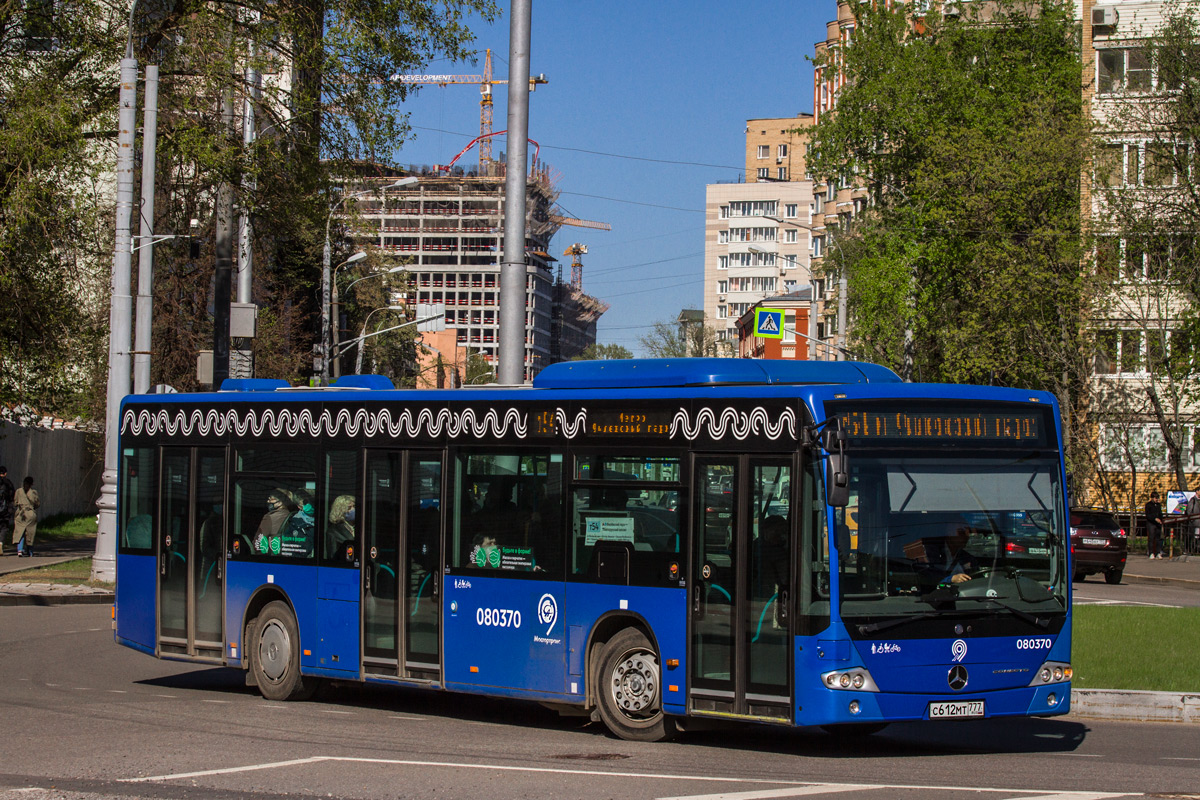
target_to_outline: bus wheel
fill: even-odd
[[[287,604],[281,601],[273,601],[264,607],[258,615],[250,644],[250,668],[261,693],[267,700],[302,700],[310,698],[316,689],[317,681],[311,678],[303,678],[300,673],[298,627],[294,616]]]
[[[636,741],[659,741],[667,738],[674,727],[662,710],[661,671],[658,656],[644,634],[634,628],[627,628],[616,635],[604,645],[599,658],[598,683],[598,703],[601,719],[612,733],[622,739]]]

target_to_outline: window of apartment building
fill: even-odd
[[[777,167],[777,180],[784,181],[788,180],[788,171],[786,167]]]
[[[717,317],[721,319],[727,318],[727,306],[723,304],[719,304],[716,308]]]
[[[819,258],[823,257],[824,245],[824,236],[814,236],[812,239],[812,256],[815,258]]]
[[[1136,422],[1110,422],[1100,425],[1101,463],[1105,469],[1117,471],[1129,470],[1131,460],[1135,469],[1145,472],[1170,470],[1169,454],[1161,427],[1157,424]],[[1173,429],[1173,438],[1181,450],[1180,456],[1183,465],[1200,466],[1200,428],[1188,426],[1180,429]]]
[[[796,243],[798,240],[798,231],[793,228],[784,230],[784,237],[783,241],[786,243]]]
[[[777,158],[786,158],[788,155],[788,144],[784,143],[780,143],[777,147]]]
[[[1113,94],[1125,92],[1134,93],[1149,92],[1153,87],[1152,74],[1150,60],[1145,49],[1138,47],[1101,49],[1097,50],[1097,79],[1096,90],[1099,95]]]
[[[729,282],[728,280],[717,280],[717,294],[725,294],[728,292]]]
[[[737,201],[729,204],[728,208],[730,217],[765,216],[776,216],[777,201]]]
[[[814,202],[812,205],[812,210],[814,214],[823,214],[826,201],[824,196],[818,193],[814,195]]]
[[[769,168],[765,167],[762,167],[757,169],[757,177],[760,179],[769,179]]]
[[[769,158],[769,145],[763,144],[757,146],[757,159],[764,159]]]
[[[785,218],[796,218],[798,215],[798,204],[794,203],[785,204]]]
[[[789,293],[797,291],[797,281],[793,279],[785,279],[783,282],[784,293]]]
[[[724,205],[719,207],[719,219],[727,219],[729,216],[729,205]]]
[[[776,228],[756,227],[754,228],[729,228],[729,242],[771,242],[776,241]]]
[[[729,257],[724,255],[718,257],[717,269],[724,270],[728,269],[729,265]]]
[[[794,310],[785,310],[784,317],[783,342],[795,344],[796,339],[796,315]]]
[[[1098,149],[1094,164],[1094,175],[1097,183],[1110,186],[1121,186],[1124,182],[1125,145],[1121,143],[1110,143],[1102,146]]]
[[[718,243],[724,244],[729,242],[729,230],[722,230],[718,232]]]

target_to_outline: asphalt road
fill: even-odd
[[[305,797],[402,798],[566,798],[650,800],[657,798],[773,798],[790,797],[1079,800],[1125,797],[1200,797],[1200,725],[1129,724],[1067,718],[898,725],[868,739],[840,740],[819,731],[740,727],[688,733],[673,742],[647,745],[614,740],[598,725],[558,716],[533,704],[385,688],[331,687],[311,703],[269,703],[244,687],[239,671],[160,661],[112,644],[108,606],[8,607],[0,611],[0,797],[16,799]]]

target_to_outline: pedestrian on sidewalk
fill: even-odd
[[[21,489],[16,490],[14,502],[15,506],[15,524],[13,532],[13,542],[17,545],[18,557],[32,557],[33,553],[32,545],[36,534],[37,518],[37,510],[40,506],[40,498],[38,493],[33,487],[33,477],[26,477]]]
[[[1152,491],[1144,510],[1148,541],[1148,553],[1150,559],[1162,558],[1162,548],[1163,514],[1157,491]]]
[[[4,543],[13,528],[15,507],[14,509],[15,488],[13,483],[7,476],[7,470],[6,466],[0,466],[0,555],[4,555]]]
[[[1195,554],[1200,553],[1200,484],[1198,484],[1196,491],[1189,500],[1186,509],[1186,513],[1189,519],[1188,521],[1191,534],[1190,541],[1183,542],[1189,553]]]

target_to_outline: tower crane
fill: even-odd
[[[580,257],[588,252],[587,246],[579,243],[574,243],[563,252],[564,257],[568,255],[572,256],[571,272],[571,286],[576,290],[582,292],[582,262]]]
[[[493,118],[492,86],[508,84],[508,79],[494,79],[492,71],[492,52],[490,48],[486,50],[484,71],[483,75],[393,75],[391,80],[401,83],[421,85],[478,84],[481,92],[481,103],[479,154],[481,163],[492,161],[491,138]],[[543,73],[529,78],[531,92],[535,90],[536,85],[548,83]]]

